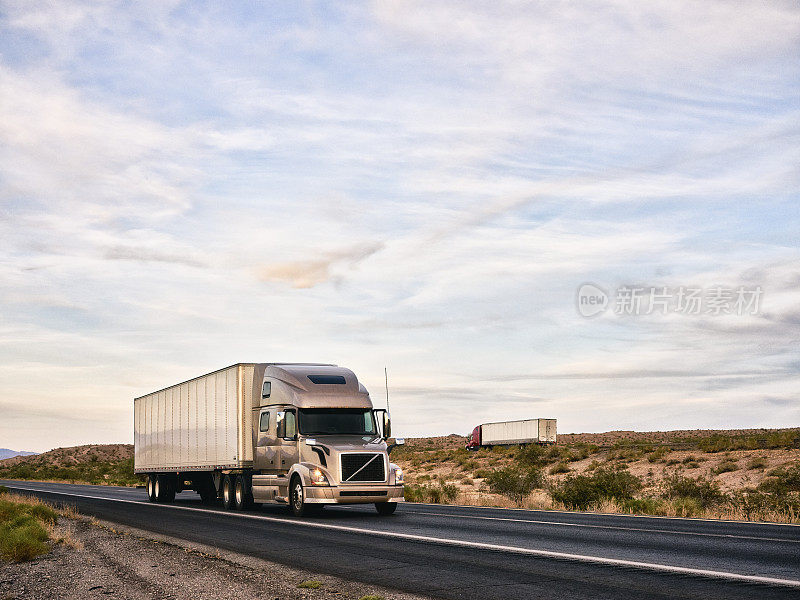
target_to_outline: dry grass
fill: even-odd
[[[30,560],[49,551],[51,544],[62,544],[80,551],[84,547],[76,536],[71,519],[77,518],[78,514],[73,506],[54,506],[35,497],[12,493],[1,493],[0,499],[0,554],[7,560],[18,562]]]

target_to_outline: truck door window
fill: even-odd
[[[262,392],[262,399],[269,398],[271,393],[271,382],[269,381],[265,381],[264,383],[263,381]]]
[[[267,432],[269,429],[269,422],[270,414],[268,411],[262,413],[260,417],[260,423],[259,428],[260,432]]]
[[[293,439],[297,436],[296,420],[296,416],[294,411],[286,411],[284,422],[284,430],[285,432],[284,437],[289,439]]]
[[[295,410],[286,410],[278,413],[277,430],[277,437],[287,439],[294,439],[297,434]]]

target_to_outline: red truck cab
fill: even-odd
[[[481,444],[481,426],[477,425],[473,430],[470,436],[466,445],[466,450],[476,450],[480,448]]]

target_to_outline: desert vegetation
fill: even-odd
[[[64,482],[130,486],[142,484],[145,479],[133,473],[133,446],[128,444],[112,444],[110,445],[90,445],[66,448],[59,448],[42,454],[31,456],[20,456],[0,461],[0,479],[63,481]]]
[[[787,522],[800,523],[800,429],[781,430],[693,431],[641,433],[637,432],[610,432],[602,434],[573,434],[560,436],[558,446],[493,447],[470,452],[463,447],[465,439],[459,436],[410,440],[392,454],[392,459],[403,467],[407,476],[406,498],[410,501],[502,506],[563,510],[590,510],[606,512]]]

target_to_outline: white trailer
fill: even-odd
[[[135,472],[140,473],[168,471],[187,471],[244,468],[251,467],[253,462],[251,436],[254,402],[259,401],[253,391],[260,389],[266,365],[251,363],[234,365],[134,399],[134,452]]]
[[[476,426],[473,431],[466,446],[469,449],[476,449],[481,446],[508,445],[533,443],[546,444],[556,444],[556,419],[526,419],[512,421],[488,423]]]

